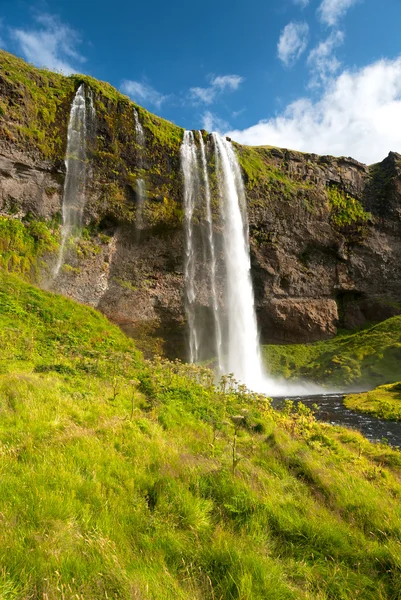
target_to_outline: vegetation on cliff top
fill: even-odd
[[[359,434],[317,423],[307,409],[288,406],[283,414],[275,412],[264,398],[233,391],[228,377],[216,390],[207,370],[161,361],[146,363],[128,338],[96,311],[39,290],[6,273],[0,273],[0,513],[3,534],[0,540],[0,597],[15,600],[31,598],[119,598],[256,600],[277,599],[383,600],[400,596],[401,454],[385,446],[370,444]]]
[[[38,69],[19,58],[0,50],[0,131],[5,142],[33,157],[48,161],[62,169],[66,143],[68,121],[72,97],[81,83],[91,90],[96,111],[96,129],[89,133],[88,148],[92,169],[92,195],[97,197],[96,205],[89,207],[100,219],[106,217],[133,223],[135,218],[136,181],[140,178],[146,178],[147,198],[144,213],[148,225],[174,227],[182,223],[182,186],[179,150],[183,134],[182,128],[156,116],[136,104],[109,84],[85,75],[78,74],[67,77],[42,69]],[[297,162],[311,168],[310,155],[268,147],[251,147],[235,144],[251,202],[267,205],[272,195],[292,203],[297,197],[303,208],[316,215],[324,208],[324,191],[316,192],[315,177],[309,178],[307,167],[299,173],[292,168]],[[328,189],[333,225],[338,227],[367,221],[368,217],[356,199]],[[145,147],[139,147],[134,116],[134,107],[137,111],[145,134]]]
[[[329,386],[336,386],[340,389],[379,385],[385,383],[392,383],[399,380],[399,367],[401,359],[401,316],[396,316],[378,324],[359,331],[340,335],[333,339],[312,344],[305,344],[278,346],[268,345],[263,347],[264,358],[271,374],[289,379],[305,379]]]

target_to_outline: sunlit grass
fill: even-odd
[[[317,423],[306,407],[277,414],[265,398],[234,391],[229,377],[219,390],[207,370],[165,361],[145,362],[132,343],[100,314],[66,299],[40,291],[11,276],[2,274],[0,300],[1,351],[0,355],[0,599],[25,599],[197,599],[392,599],[400,596],[401,454],[387,446],[370,444],[358,433]]]

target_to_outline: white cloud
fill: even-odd
[[[11,30],[11,36],[17,43],[24,57],[30,62],[40,67],[46,67],[52,70],[62,72],[68,75],[77,71],[74,63],[81,63],[86,60],[76,49],[79,45],[81,41],[77,32],[67,25],[62,23],[56,16],[45,14],[35,18],[38,26],[33,29],[15,29]]]
[[[214,77],[211,81],[212,87],[222,90],[237,90],[240,85],[243,81],[243,77],[236,75],[225,75],[223,76],[218,76]]]
[[[271,119],[261,121],[248,129],[226,132],[229,136],[241,143],[252,145],[271,145],[315,153],[352,156],[360,161],[371,163],[381,160],[392,150],[401,152],[401,64],[401,56],[394,60],[382,60],[353,72],[345,70],[336,78],[331,81],[319,100],[315,102],[307,98],[301,98],[287,107],[283,113]]]
[[[209,111],[205,111],[202,117],[202,127],[207,131],[213,131],[222,132],[228,128],[229,124],[225,121],[216,115]]]
[[[192,87],[189,91],[189,95],[191,100],[196,104],[204,103],[205,104],[211,104],[215,101],[216,91],[213,87],[206,88],[198,87]]]
[[[160,108],[161,104],[169,97],[162,94],[145,82],[141,82],[130,80],[124,80],[121,84],[120,89],[132,98],[135,102],[140,103],[150,104]]]
[[[313,73],[311,85],[315,85],[319,83],[319,81],[325,82],[337,72],[341,64],[334,54],[334,50],[344,42],[344,34],[340,31],[335,31],[330,34],[327,39],[319,43],[309,54],[307,62]]]
[[[356,4],[359,0],[323,0],[319,6],[318,11],[321,21],[326,24],[330,26],[334,26],[338,23],[339,19],[343,17],[349,9]]]
[[[246,108],[243,108],[237,111],[233,111],[232,113],[232,117],[235,118],[236,118],[242,114],[246,111]]]
[[[216,76],[212,75],[210,78],[210,86],[206,87],[192,87],[189,91],[189,99],[195,104],[211,104],[224,92],[237,90],[244,80],[240,75],[230,75]]]
[[[293,0],[294,4],[299,5],[302,9],[306,8],[309,4],[309,0]]]
[[[287,66],[292,66],[300,57],[307,47],[309,28],[307,22],[291,22],[285,26],[281,33],[277,47],[278,55],[279,59]]]

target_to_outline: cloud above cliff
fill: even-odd
[[[209,105],[215,102],[223,93],[228,92],[236,91],[240,86],[244,80],[241,76],[234,74],[229,75],[223,75],[217,76],[213,75],[209,75],[210,85],[206,87],[192,87],[189,91],[189,100],[195,104],[204,104]]]
[[[313,100],[307,97],[301,97],[287,106],[282,112],[273,118],[260,121],[247,129],[228,131],[227,135],[239,142],[250,145],[271,145],[316,153],[351,156],[367,163],[377,162],[385,157],[391,149],[401,151],[401,75],[401,57],[394,60],[381,60],[358,70],[345,70],[329,82],[318,100]]]
[[[326,39],[322,41],[314,48],[310,52],[307,59],[307,64],[312,72],[312,77],[310,83],[311,86],[326,82],[328,78],[333,76],[337,72],[341,65],[334,53],[335,49],[343,44],[344,40],[344,33],[341,31],[333,31]]]
[[[309,27],[306,22],[290,22],[283,29],[280,36],[277,47],[277,53],[279,58],[286,67],[293,66],[301,56],[306,49],[308,41]]]
[[[84,63],[85,59],[77,50],[81,41],[78,33],[69,26],[61,22],[57,17],[47,14],[36,16],[35,21],[36,25],[28,29],[10,29],[10,35],[25,58],[37,66],[42,67],[68,75],[79,71],[78,65]]]
[[[120,88],[122,92],[128,95],[134,101],[139,104],[143,103],[152,105],[158,108],[167,100],[169,96],[162,94],[145,81],[140,82],[131,80],[124,80],[121,84]]]

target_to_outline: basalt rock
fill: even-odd
[[[65,170],[64,159],[70,103],[81,82],[93,93],[97,121],[88,141],[89,172],[84,220],[85,234],[75,249],[70,249],[60,276],[54,281],[51,274],[57,256],[46,255],[40,283],[98,308],[128,331],[167,340],[167,352],[172,355],[183,355],[185,327],[183,259],[184,253],[182,187],[179,151],[183,130],[147,112],[108,85],[81,75],[66,77],[37,69],[4,52],[0,52],[0,215],[26,220],[39,218],[57,229],[60,217]],[[401,312],[401,156],[393,151],[380,163],[369,167],[350,158],[322,156],[269,147],[252,148],[235,144],[244,177],[248,207],[252,269],[257,313],[262,341],[287,342],[315,341],[335,335],[338,326],[352,328],[370,321],[378,321]],[[141,231],[136,229],[136,183],[139,177],[145,179],[147,192]],[[137,109],[145,133],[145,151],[138,149],[133,106]],[[205,313],[205,336],[211,319],[207,290],[199,295],[199,310]],[[198,233],[200,238],[206,225],[201,218]],[[220,247],[216,228],[216,249]]]

